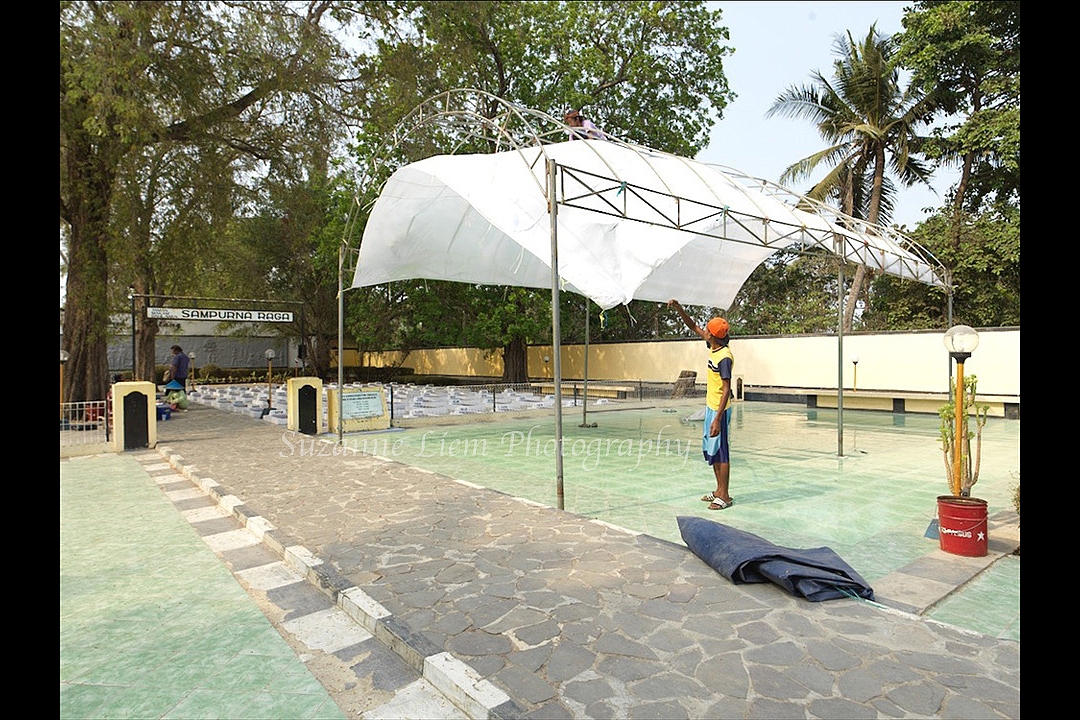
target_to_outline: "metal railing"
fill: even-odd
[[[112,418],[108,400],[65,403],[60,405],[60,446],[61,456],[104,452],[111,449],[112,430],[111,426]]]

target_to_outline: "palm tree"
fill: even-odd
[[[788,167],[780,180],[786,182],[807,177],[821,164],[831,165],[831,171],[807,193],[817,200],[836,199],[846,214],[875,225],[891,218],[895,189],[890,174],[907,187],[919,182],[929,184],[930,170],[912,155],[921,140],[916,130],[930,120],[936,104],[933,93],[925,94],[914,87],[901,88],[898,67],[894,59],[896,44],[892,37],[879,34],[872,24],[862,44],[855,44],[850,32],[836,35],[834,42],[834,78],[832,82],[817,71],[812,74],[813,84],[807,87],[790,87],[777,97],[766,116],[780,115],[808,119],[815,123],[823,139],[830,143],[828,147]],[[844,313],[844,330],[851,331],[857,301],[869,286],[870,270],[860,264],[853,278]]]

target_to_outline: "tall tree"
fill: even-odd
[[[894,190],[890,175],[907,187],[918,182],[928,183],[929,169],[912,154],[918,149],[920,127],[928,121],[935,107],[936,95],[901,85],[893,38],[879,33],[872,25],[862,42],[856,43],[850,33],[835,36],[833,79],[826,78],[819,70],[812,73],[812,85],[788,88],[779,95],[766,114],[808,119],[814,123],[828,147],[788,167],[780,181],[808,178],[822,164],[832,168],[807,194],[815,199],[838,198],[845,213],[874,225],[890,220]],[[871,272],[863,265],[857,266],[844,310],[843,329],[851,331],[856,307],[868,285]]]
[[[977,2],[966,0],[920,0],[904,16],[897,59],[913,72],[913,82],[940,95],[940,118],[922,149],[934,164],[960,167],[959,181],[950,191],[949,204],[917,228],[914,236],[952,272],[951,296],[935,289],[918,287],[884,278],[877,282],[869,319],[877,328],[902,329],[960,322],[975,326],[1020,325],[1020,30],[1019,1]]]
[[[708,143],[710,129],[733,97],[723,71],[723,58],[732,53],[720,12],[699,1],[677,2],[650,0],[604,3],[497,0],[422,0],[415,5],[410,24],[398,27],[398,34],[380,39],[379,52],[366,56],[359,67],[367,86],[365,136],[384,136],[410,110],[429,97],[453,88],[474,88],[524,107],[547,112],[560,119],[568,107],[584,108],[587,115],[615,136],[691,157]]]
[[[64,342],[70,354],[65,388],[71,400],[103,399],[107,380],[106,345],[109,313],[110,249],[123,246],[124,237],[111,237],[117,181],[123,162],[133,154],[163,143],[178,146],[206,145],[230,149],[260,164],[287,157],[288,138],[331,117],[330,108],[339,107],[347,56],[336,33],[341,24],[390,14],[394,4],[374,2],[352,3],[313,0],[307,3],[253,2],[60,2],[60,216],[68,231],[67,296],[64,319]]]
[[[922,150],[937,164],[960,167],[960,176],[951,198],[954,223],[951,233],[955,249],[962,234],[961,213],[976,214],[988,204],[1020,206],[1020,3],[1016,1],[979,2],[972,0],[922,0],[904,15],[897,58],[914,73],[912,82],[939,94],[944,118]]]
[[[113,298],[129,286],[134,292],[136,347],[135,378],[153,378],[155,373],[155,341],[158,328],[157,321],[146,317],[145,308],[150,300],[159,305],[161,296],[198,294],[203,262],[213,251],[234,210],[233,153],[212,147],[191,147],[164,142],[130,151],[119,165],[110,220],[108,253],[110,277],[117,278],[110,289]]]
[[[371,111],[359,142],[360,154],[372,152],[405,114],[428,97],[455,88],[474,88],[526,108],[544,111],[560,119],[567,107],[581,108],[609,134],[690,157],[707,144],[710,128],[733,96],[723,73],[723,58],[730,53],[720,11],[709,10],[707,3],[642,0],[615,3],[494,1],[418,1],[408,26],[399,27],[400,34],[381,38],[380,52],[369,56],[360,69],[370,93],[365,104]],[[527,381],[524,347],[529,335],[518,320],[525,315],[523,307],[510,308],[502,299],[491,305],[490,318],[481,318],[485,341],[510,353],[505,360],[513,382]],[[449,145],[436,150],[426,144],[413,148],[425,153],[450,151]],[[499,293],[509,302],[522,296],[518,293]],[[363,328],[354,328],[357,336],[369,335]]]

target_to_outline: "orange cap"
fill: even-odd
[[[714,337],[722,339],[728,335],[729,329],[729,325],[725,318],[719,317],[715,317],[708,321],[707,326],[707,331]]]

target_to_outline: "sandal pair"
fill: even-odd
[[[733,499],[726,501],[718,497],[713,493],[710,492],[701,498],[701,501],[710,503],[709,510],[721,510],[726,509],[732,506],[734,502]]]
[[[729,505],[733,503],[733,499],[730,501],[724,501],[711,492],[702,497],[701,501],[705,502],[714,503],[719,503],[723,502]]]

